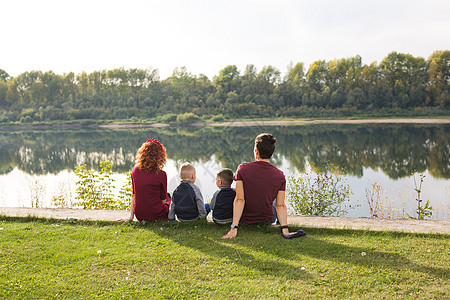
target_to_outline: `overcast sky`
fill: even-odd
[[[306,67],[316,60],[329,60],[361,55],[365,64],[379,62],[392,51],[407,53],[427,59],[435,50],[450,50],[450,0],[313,0],[309,1],[295,0],[162,0],[158,1],[144,0],[108,1],[98,0],[15,0],[1,2],[0,67],[14,77],[25,71],[38,70],[45,71],[52,70],[58,74],[119,68],[158,68],[162,79],[170,76],[175,68],[185,66],[193,75],[206,74],[210,79],[226,66],[235,64],[243,72],[247,64],[254,64],[258,70],[267,65],[275,66],[284,74],[290,62],[304,62]]]

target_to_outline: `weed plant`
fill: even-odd
[[[417,203],[417,207],[416,211],[417,215],[417,219],[421,219],[422,220],[428,217],[431,217],[433,212],[433,208],[430,204],[428,199],[424,205],[422,205],[423,199],[421,199],[422,187],[422,186],[425,176],[424,174],[419,174],[420,181],[419,184],[417,184],[415,175],[413,176],[415,188],[414,190],[415,190],[417,194],[417,198],[415,199]]]
[[[376,181],[371,184],[370,188],[366,188],[366,197],[368,205],[371,218],[399,219],[404,219],[408,217],[405,211],[405,194],[401,195],[400,200],[391,198],[387,195],[389,191],[388,189],[384,189],[381,184]],[[400,208],[396,208],[396,202],[402,206]]]
[[[417,194],[415,200],[417,204],[416,213],[418,217],[411,216],[405,212],[405,193],[403,193],[402,201],[403,207],[399,210],[395,210],[393,200],[386,196],[386,191],[377,181],[373,182],[369,188],[366,188],[366,197],[369,208],[370,216],[374,218],[400,219],[405,218],[416,218],[420,220],[427,218],[431,218],[434,210],[428,199],[424,205],[422,198],[421,200],[422,186],[425,176],[424,174],[419,174],[420,181],[418,185],[413,174],[414,184],[414,190]]]
[[[235,240],[221,240],[221,236],[227,232],[228,227],[202,221],[191,222],[187,224],[159,222],[151,223],[80,222],[76,220],[58,221],[50,219],[0,217],[0,298],[5,299],[192,299],[317,299],[324,298],[347,299],[445,299],[449,297],[449,282],[448,235],[395,233],[348,230],[303,228],[308,234],[304,237],[290,240],[281,238],[279,228],[242,225]]]

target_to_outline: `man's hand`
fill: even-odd
[[[230,230],[226,235],[222,236],[222,239],[231,239],[236,237],[237,235],[237,230],[235,227],[234,229],[230,229]]]
[[[288,230],[286,234],[285,231],[286,233],[285,229],[283,229],[282,234],[283,237],[289,239],[299,237],[306,235],[306,233],[301,229],[296,232],[289,232]],[[287,228],[286,229],[287,231]]]

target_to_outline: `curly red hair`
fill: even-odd
[[[135,160],[135,164],[137,165],[140,170],[148,173],[155,172],[157,173],[162,170],[167,161],[166,149],[160,142],[155,139],[151,139],[144,143],[142,145],[138,150]]]

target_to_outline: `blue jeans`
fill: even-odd
[[[273,206],[274,216],[272,220],[269,222],[272,224],[276,222],[277,222],[277,218],[276,205],[276,198],[273,202]]]
[[[205,205],[206,214],[208,215],[211,210],[210,208],[210,204],[208,203],[203,204]]]

